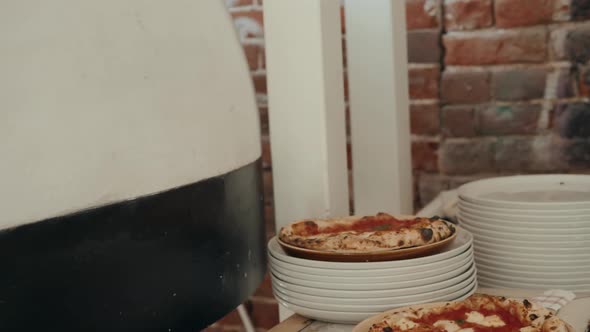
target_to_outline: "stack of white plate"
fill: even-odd
[[[274,294],[278,301],[287,308],[303,316],[336,323],[355,324],[371,316],[389,309],[420,303],[455,300],[465,298],[473,293],[477,286],[475,265],[473,259],[473,236],[459,227],[457,236],[451,244],[439,253],[424,257],[392,261],[374,262],[333,262],[304,259],[290,256],[285,253],[274,237],[268,244],[269,260]]]
[[[590,175],[527,175],[487,179],[469,183],[459,188],[459,224],[473,234],[479,286],[490,287],[542,289],[557,288],[583,292],[590,291]]]

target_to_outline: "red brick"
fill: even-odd
[[[250,70],[255,70],[259,68],[259,62],[261,51],[260,52],[260,47],[257,45],[243,45],[244,51]]]
[[[494,13],[495,11],[495,22],[497,27],[510,27],[527,26],[547,23],[551,22],[553,17],[555,0],[495,0]]]
[[[259,106],[259,113],[261,130],[261,134],[264,135],[268,136],[269,134],[269,126],[268,107],[266,106]]]
[[[440,121],[439,108],[438,104],[411,104],[410,107],[410,114],[411,132],[412,134],[433,136],[438,135],[440,128]]]
[[[266,56],[265,47],[263,46],[261,46],[260,58],[260,68],[262,69],[266,69]]]
[[[488,27],[492,25],[493,20],[492,15],[492,0],[447,0],[445,3],[445,27],[449,30],[470,30]]]
[[[476,70],[447,70],[442,74],[441,87],[441,98],[444,102],[451,103],[476,103],[488,101],[490,98],[490,73],[486,71]]]
[[[342,50],[343,64],[343,68],[347,68],[347,54],[346,43],[346,39],[344,38],[342,38]]]
[[[274,303],[266,301],[257,301],[253,299],[251,302],[252,304],[252,309],[250,315],[252,322],[255,327],[260,328],[269,329],[275,326],[279,323],[278,309],[278,305],[275,301]]]
[[[261,297],[273,298],[272,285],[271,279],[269,273],[266,273],[264,278],[263,281],[254,294],[254,296]]]
[[[544,97],[546,84],[547,72],[547,68],[519,68],[496,71],[492,73],[492,79],[494,90],[493,94],[496,100],[515,101],[520,100],[539,99]]]
[[[451,106],[447,106],[442,109],[441,116],[441,132],[444,136],[453,137],[471,137],[476,136],[477,129],[476,106],[461,106],[453,105]]]
[[[468,174],[481,173],[493,170],[494,152],[494,145],[492,140],[484,139],[447,139],[442,145],[439,154],[441,172],[447,174]]]
[[[348,173],[349,194],[349,215],[354,215],[354,191],[353,178],[353,174],[351,170],[349,170]]]
[[[217,323],[221,325],[241,325],[242,323],[241,319],[237,310],[237,309],[232,311],[219,320],[218,321]]]
[[[345,128],[346,136],[349,137],[351,136],[351,128],[350,111],[350,107],[351,106],[347,105],[345,107]]]
[[[257,74],[252,76],[255,90],[256,93],[265,94],[267,94],[267,84],[266,75],[263,75]]]
[[[434,171],[438,171],[438,154],[439,142],[412,142],[411,150],[412,156],[412,166],[414,170]]]
[[[347,142],[346,147],[347,168],[349,170],[353,169],[352,168],[353,163],[352,158],[352,146],[350,142]]]
[[[589,97],[590,97],[590,66],[579,66],[578,69],[579,70],[578,75],[578,89],[580,96]]]
[[[343,71],[343,82],[344,88],[343,86],[345,102],[349,100],[349,85],[347,71]]]
[[[553,123],[556,131],[561,136],[565,138],[582,138],[586,139],[590,138],[590,103],[575,102],[577,103],[566,103],[557,105],[554,115]]]
[[[479,65],[492,64],[515,63],[521,62],[528,63],[543,62],[546,57],[547,48],[546,39],[546,30],[544,26],[524,29],[476,31],[468,32],[454,32],[446,34],[443,38],[443,42],[446,50],[445,63],[452,65]]]
[[[275,224],[274,211],[274,207],[271,205],[265,205],[264,208],[264,214],[266,230],[267,240],[270,240],[275,234]]]
[[[342,5],[340,8],[340,12],[341,26],[341,30],[342,34],[345,34],[346,30],[345,31],[346,26],[345,15],[345,6]]]
[[[269,137],[265,137],[263,136],[261,140],[262,152],[262,164],[263,168],[268,169],[272,168],[271,167],[272,162],[271,153],[270,141]]]
[[[439,63],[441,55],[440,30],[417,30],[415,31],[409,31],[407,34],[408,58],[408,63]]]
[[[406,14],[406,25],[408,30],[423,29],[435,28],[439,26],[438,18],[440,5],[437,0],[405,0],[406,2],[405,6]]]
[[[492,105],[478,112],[479,132],[483,135],[490,135],[494,136],[501,135],[527,135],[536,133],[538,130],[538,122],[542,106],[538,104],[518,104],[516,105]]]
[[[411,68],[409,70],[409,93],[411,99],[438,99],[439,95],[438,87],[440,75],[440,70],[438,66],[434,67],[429,67],[421,68],[423,67]]]

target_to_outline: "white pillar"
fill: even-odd
[[[397,0],[345,0],[346,24],[347,61],[350,95],[351,129],[353,168],[354,200],[355,214],[372,214],[380,211],[397,214],[411,214],[413,210],[413,192],[411,163],[407,55],[405,16],[405,1]]]
[[[268,97],[276,228],[298,219],[314,217],[343,216],[349,214],[348,193],[348,180],[346,162],[346,146],[340,8],[340,0],[298,0],[294,1],[264,0],[264,10]],[[281,320],[287,315],[282,309]]]

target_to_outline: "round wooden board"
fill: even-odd
[[[307,259],[324,261],[345,262],[369,262],[386,261],[406,259],[420,257],[434,254],[441,251],[449,245],[450,245],[457,235],[459,226],[453,225],[456,229],[454,233],[449,237],[441,241],[434,243],[416,247],[402,249],[382,250],[369,252],[355,253],[341,253],[329,251],[325,251],[300,248],[284,242],[277,237],[277,241],[286,253],[292,256]]]

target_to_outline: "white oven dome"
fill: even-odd
[[[252,162],[260,157],[259,128],[255,98],[246,62],[222,1],[180,0],[175,1],[147,0],[101,1],[57,0],[7,0],[0,5],[0,74],[0,203],[0,229],[154,193],[222,174]]]

